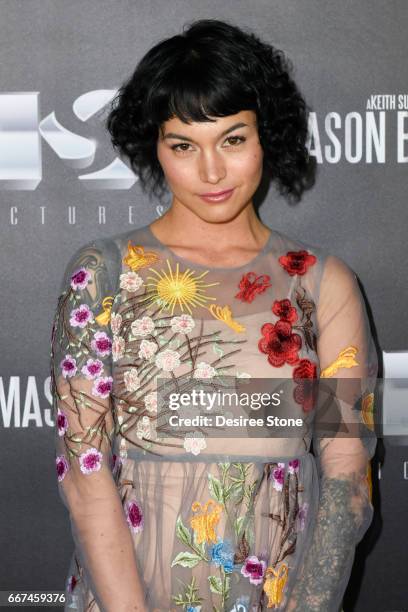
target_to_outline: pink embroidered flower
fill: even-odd
[[[173,332],[178,333],[184,333],[186,334],[192,331],[195,326],[195,321],[190,315],[186,314],[181,314],[183,315],[173,317],[170,321],[170,324]]]
[[[122,358],[125,352],[125,341],[123,337],[119,336],[115,336],[113,337],[112,346],[112,360],[115,362]]]
[[[69,469],[69,465],[66,459],[65,455],[60,455],[56,457],[56,470],[59,483],[60,482],[61,482],[64,478]]]
[[[87,285],[91,277],[91,275],[85,267],[81,267],[72,274],[71,279],[71,286],[74,291],[78,289],[83,290]]]
[[[266,569],[266,562],[262,559],[258,559],[258,556],[253,555],[246,558],[243,565],[241,569],[241,573],[246,577],[248,577],[251,584],[257,585],[262,583],[264,574]]]
[[[144,401],[146,409],[150,412],[157,412],[157,407],[158,403],[157,392],[151,392],[145,396]]]
[[[103,399],[107,398],[110,394],[112,389],[113,382],[113,378],[109,376],[105,377],[98,377],[95,381],[91,393],[95,396],[99,397]]]
[[[85,452],[80,455],[79,459],[80,467],[81,471],[85,474],[89,474],[100,470],[102,464],[102,460],[103,456],[101,452],[96,449],[97,448],[92,447]]]
[[[155,363],[157,367],[162,369],[165,371],[172,371],[177,368],[180,364],[180,357],[178,352],[170,349],[166,349],[161,352],[156,356]]]
[[[153,321],[149,316],[145,316],[132,322],[131,327],[132,333],[136,336],[145,336],[150,335],[153,331],[155,326]]]
[[[102,357],[110,354],[112,347],[112,342],[109,336],[104,332],[99,331],[95,332],[93,340],[91,342],[91,348],[96,352],[98,356]]]
[[[136,368],[132,368],[124,372],[124,380],[125,386],[127,391],[132,392],[136,391],[139,387],[140,383],[137,370]]]
[[[70,314],[70,325],[74,327],[78,327],[83,328],[90,322],[94,321],[93,313],[89,307],[85,304],[81,304],[78,308],[72,310]]]
[[[60,437],[64,435],[68,428],[68,420],[64,412],[59,408],[58,409],[57,420],[58,434]]]
[[[207,379],[212,378],[216,375],[216,371],[214,367],[213,367],[209,364],[203,361],[198,363],[194,372],[194,378]]]
[[[277,491],[281,491],[283,487],[285,472],[285,463],[279,462],[277,467],[275,467],[272,471],[271,475],[272,481],[272,485]]]
[[[139,358],[144,359],[149,359],[156,353],[158,349],[158,345],[154,342],[153,342],[143,339],[140,344],[140,346],[138,354]]]
[[[129,292],[136,292],[143,284],[143,280],[140,275],[133,271],[129,271],[131,272],[124,273],[120,275],[120,287],[125,290]]]
[[[89,358],[86,363],[81,370],[82,374],[88,379],[91,380],[96,378],[101,375],[104,365],[102,361],[98,359]]]
[[[186,434],[185,436],[183,445],[186,451],[187,452],[191,452],[194,456],[198,455],[201,451],[207,447],[206,441],[202,435],[198,433],[192,436]]]
[[[282,300],[275,300],[272,307],[272,312],[276,315],[283,320],[287,321],[290,323],[296,322],[298,318],[298,314],[296,308],[292,306],[292,305],[289,299],[284,299]]]
[[[61,360],[60,366],[62,370],[62,373],[65,378],[74,376],[76,374],[77,370],[76,360],[69,354],[68,353],[62,361]]]
[[[111,313],[110,323],[112,332],[113,334],[117,334],[119,333],[122,322],[122,317],[120,314],[116,313]]]
[[[136,533],[140,532],[143,528],[144,524],[144,519],[142,509],[140,505],[134,500],[130,500],[125,503],[124,508],[128,524],[133,532]]]
[[[67,585],[68,592],[72,593],[78,581],[75,575],[72,575],[68,578]]]
[[[297,517],[297,529],[301,531],[304,529],[307,516],[308,510],[309,505],[308,502],[304,502],[300,505]]]
[[[289,473],[293,474],[294,472],[298,473],[299,469],[299,459],[289,460],[288,469]]]

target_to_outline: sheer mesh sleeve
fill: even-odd
[[[114,288],[110,276],[107,258],[102,241],[86,245],[77,251],[66,267],[53,325],[51,345],[51,379],[55,428],[56,468],[59,494],[69,512],[76,556],[85,582],[89,586],[101,610],[112,611],[144,610],[132,540],[112,471],[114,467],[112,448],[115,426],[111,402],[112,381],[112,339],[110,329],[110,308],[112,304]]]
[[[375,452],[376,444],[373,415],[374,395],[378,366],[376,349],[371,334],[366,308],[354,272],[339,258],[329,255],[326,259],[321,282],[317,313],[318,333],[317,347],[320,365],[319,398],[316,413],[313,447],[317,462],[320,485],[319,507],[311,545],[304,560],[300,579],[294,589],[288,610],[326,612],[339,612],[350,575],[355,555],[355,546],[360,541],[372,520],[373,508],[371,501],[371,478],[370,461]]]

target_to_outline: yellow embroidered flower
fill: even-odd
[[[245,326],[239,323],[232,318],[231,308],[227,305],[223,307],[213,304],[209,306],[209,310],[214,317],[224,322],[235,331],[239,333],[245,331]]]
[[[103,312],[95,317],[96,322],[101,326],[105,326],[109,324],[111,316],[112,305],[114,300],[113,296],[107,296],[103,299],[102,304]]]
[[[208,270],[199,275],[196,274],[188,268],[181,274],[179,270],[179,264],[177,262],[175,272],[172,268],[169,260],[167,259],[168,272],[164,270],[158,271],[150,267],[150,271],[154,273],[155,277],[149,276],[146,280],[146,288],[152,292],[150,299],[150,303],[157,303],[162,305],[162,308],[171,308],[172,315],[177,304],[183,312],[186,308],[191,315],[192,313],[191,307],[204,306],[210,300],[215,300],[215,297],[209,297],[205,294],[206,288],[220,284],[217,282],[207,284],[201,279],[208,274]]]
[[[348,346],[339,353],[337,358],[331,364],[321,371],[320,378],[331,377],[341,368],[350,368],[354,366],[358,366],[360,364],[355,360],[355,356],[358,351],[356,347],[352,346]]]
[[[158,254],[153,251],[145,251],[143,246],[136,245],[132,245],[130,239],[128,242],[128,248],[127,255],[123,258],[123,262],[130,267],[133,272],[141,268],[153,263],[159,259]]]
[[[222,506],[211,499],[204,506],[198,501],[193,502],[191,507],[193,512],[202,511],[190,519],[190,524],[194,531],[196,536],[197,543],[200,544],[203,542],[209,543],[210,542],[217,543],[217,537],[215,532],[215,528],[219,521],[222,510]],[[209,510],[210,506],[214,509]]]
[[[362,417],[363,421],[370,430],[374,431],[374,393],[370,393],[363,397],[362,404]]]
[[[267,606],[268,608],[277,606],[281,604],[283,597],[283,591],[288,575],[288,565],[284,563],[276,570],[270,566],[267,567],[265,573],[266,578],[263,587],[263,589],[268,596],[268,601]]]

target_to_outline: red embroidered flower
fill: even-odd
[[[265,323],[260,330],[263,336],[258,343],[258,347],[260,351],[268,355],[268,362],[275,367],[280,367],[287,363],[293,365],[299,362],[298,350],[301,348],[302,342],[300,335],[292,332],[292,326],[288,321],[280,320],[274,324],[270,323]]]
[[[297,311],[295,307],[293,307],[289,299],[284,299],[282,300],[275,300],[272,307],[272,312],[280,318],[291,323],[297,322],[298,316]]]
[[[234,296],[237,298],[247,302],[252,302],[256,295],[265,291],[269,287],[271,286],[270,279],[270,275],[259,275],[257,276],[255,272],[249,272],[244,275],[239,283],[239,287],[240,291]]]
[[[303,411],[308,412],[313,409],[317,398],[318,387],[317,374],[317,365],[307,359],[301,359],[298,365],[293,371],[293,377],[294,381],[297,385],[294,390],[293,395],[295,401],[302,406]]]
[[[301,250],[299,251],[288,251],[286,255],[279,257],[279,262],[290,275],[292,276],[296,274],[299,275],[304,275],[306,272],[309,266],[313,265],[316,261],[316,256],[309,254],[307,250]]]

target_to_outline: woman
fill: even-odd
[[[222,21],[208,20],[193,23],[183,34],[163,41],[147,52],[113,103],[107,123],[113,144],[129,159],[147,192],[160,196],[168,187],[173,201],[164,215],[149,225],[84,245],[67,264],[52,333],[52,379],[56,426],[58,487],[70,514],[75,545],[67,586],[67,610],[122,612],[133,610],[242,611],[246,610],[339,611],[351,570],[356,546],[372,520],[369,465],[376,443],[371,421],[377,360],[366,311],[354,272],[340,258],[265,226],[255,212],[254,197],[263,177],[271,179],[284,196],[299,198],[309,176],[306,105],[290,75],[283,54],[253,35]],[[195,415],[192,391],[219,392],[243,387],[259,398],[259,390],[284,398],[280,414],[302,424],[295,430],[247,429],[177,422],[169,418]],[[320,408],[328,399],[332,422],[325,436]],[[189,393],[186,410],[172,404],[175,392]],[[220,404],[218,414],[236,417],[241,406]],[[278,415],[279,410],[271,404],[254,415]],[[319,379],[327,379],[317,395],[315,382]]]

